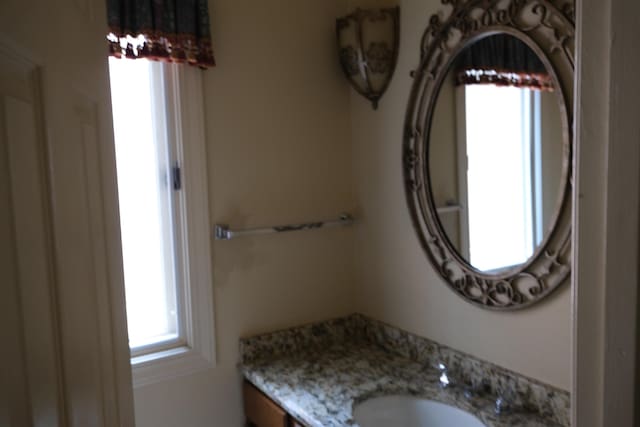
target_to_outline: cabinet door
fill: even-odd
[[[288,417],[287,413],[246,380],[243,385],[243,391],[245,415],[249,424],[259,427],[288,427]]]

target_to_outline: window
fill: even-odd
[[[484,271],[495,271],[526,262],[542,239],[542,228],[540,114],[540,92],[526,88],[485,85],[464,85],[464,96],[466,131],[467,175],[464,179],[467,183],[469,238],[469,259],[473,266]],[[487,206],[497,207],[487,210]]]
[[[109,58],[111,86],[124,275],[128,329],[135,386],[212,365],[213,353],[212,300],[206,175],[204,146],[202,96],[200,71],[192,68],[142,59],[133,60]]]

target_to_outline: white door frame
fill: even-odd
[[[634,408],[637,320],[637,289],[639,273],[638,228],[640,213],[639,205],[640,125],[640,58],[637,54],[637,42],[640,38],[640,3],[608,0],[577,0],[576,126],[573,254],[573,368],[572,425],[582,427],[624,427],[634,425]]]
[[[113,137],[104,34],[105,8],[92,0],[67,2],[35,1],[27,11],[19,0],[0,1],[0,118],[0,149],[4,150],[1,170],[4,216],[0,220],[0,232],[7,236],[0,246],[0,252],[12,254],[3,258],[3,266],[9,264],[6,290],[2,288],[3,303],[11,305],[0,333],[14,345],[7,357],[0,351],[0,362],[11,371],[10,381],[0,381],[0,395],[11,395],[11,406],[7,410],[4,399],[0,399],[0,424],[4,426],[123,427],[135,425],[130,359],[127,335],[118,214],[108,207],[116,205]]]

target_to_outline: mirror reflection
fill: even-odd
[[[560,202],[563,173],[563,122],[553,79],[533,50],[518,38],[508,34],[497,34],[472,43],[455,58],[440,89],[435,106],[429,138],[429,175],[431,188],[439,220],[450,242],[467,262],[479,271],[497,274],[526,262],[535,252],[550,230]]]

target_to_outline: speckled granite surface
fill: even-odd
[[[415,395],[454,405],[474,414],[490,427],[525,426],[569,426],[569,397],[568,393],[520,376],[489,363],[484,362],[433,342],[360,315],[353,315],[348,317],[262,335],[241,340],[242,371],[245,377],[301,422],[310,427],[328,427],[357,426],[352,418],[353,405],[372,397],[387,395]],[[437,380],[438,373],[431,366],[441,361],[449,366],[452,378],[460,383],[488,379],[486,393],[476,393],[472,399],[465,398],[462,387],[439,388]],[[514,409],[498,417],[493,410],[497,392],[507,389],[515,392]]]

